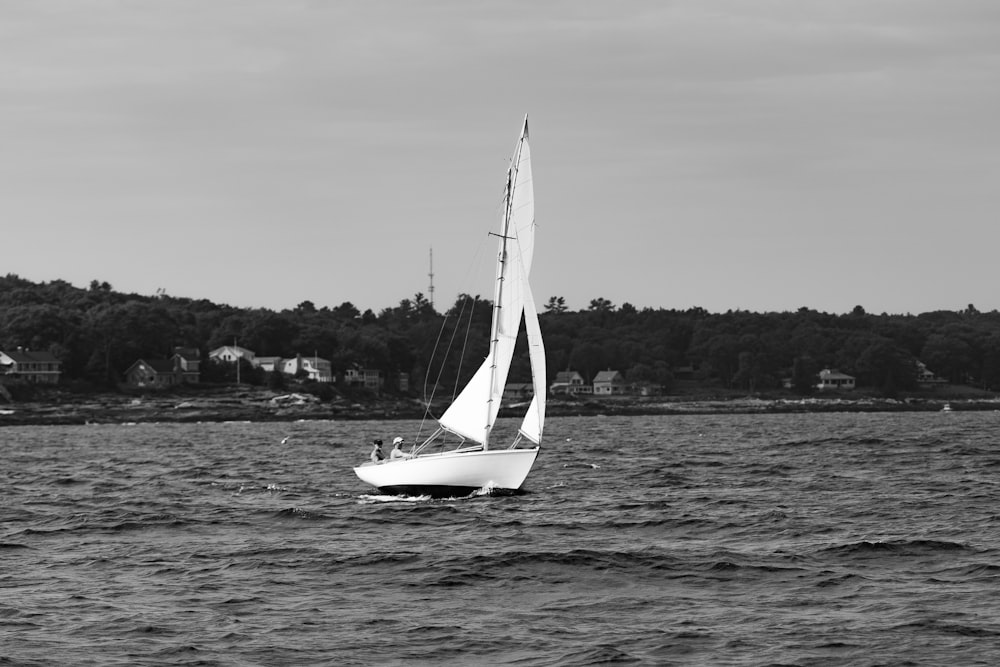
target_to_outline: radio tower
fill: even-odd
[[[434,286],[433,279],[434,275],[433,270],[433,250],[434,249],[430,248],[429,255],[429,277],[430,281],[428,290],[429,294],[429,300],[432,311],[434,306]]]

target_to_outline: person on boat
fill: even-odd
[[[412,455],[401,450],[401,447],[404,442],[404,439],[400,437],[396,437],[393,441],[393,449],[390,455],[391,460],[410,458]]]
[[[370,456],[372,463],[378,464],[385,460],[385,456],[382,450],[382,439],[376,439],[372,441],[374,446]]]

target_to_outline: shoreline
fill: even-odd
[[[152,394],[141,396],[106,394],[90,396],[58,396],[55,400],[0,403],[0,426],[28,426],[106,424],[225,422],[284,422],[304,420],[339,420],[344,421],[422,419],[425,415],[424,404],[413,398],[383,398],[362,403],[340,398],[325,403],[308,394],[235,389],[207,394]],[[773,414],[851,412],[924,412],[947,411],[979,411],[1000,410],[1000,398],[984,397],[971,398],[913,397],[898,399],[840,395],[802,398],[714,397],[618,397],[575,399],[550,399],[545,410],[548,417],[709,415],[714,414]],[[519,417],[522,413],[513,408],[503,408],[500,417]],[[434,415],[444,411],[435,407]]]

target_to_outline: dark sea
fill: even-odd
[[[547,440],[522,495],[441,500],[373,496],[350,469],[367,457],[371,437],[416,436],[420,422],[333,422],[104,425],[0,428],[0,665],[588,665],[608,663],[662,665],[998,665],[1000,653],[1000,411],[947,413],[675,416],[549,419]]]

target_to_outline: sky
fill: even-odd
[[[599,298],[639,308],[849,312],[858,304],[871,313],[1000,308],[997,267],[1000,230],[1000,3],[990,0],[560,0],[534,2],[503,0],[0,0],[0,272],[36,281],[109,282],[117,291],[204,299],[241,307],[283,309],[302,303],[381,310],[430,291],[433,252],[433,303],[442,312],[462,293],[492,296],[491,280],[475,268],[490,261],[505,172],[525,114],[529,119],[538,230],[531,280],[538,307],[559,296],[575,311]]]

